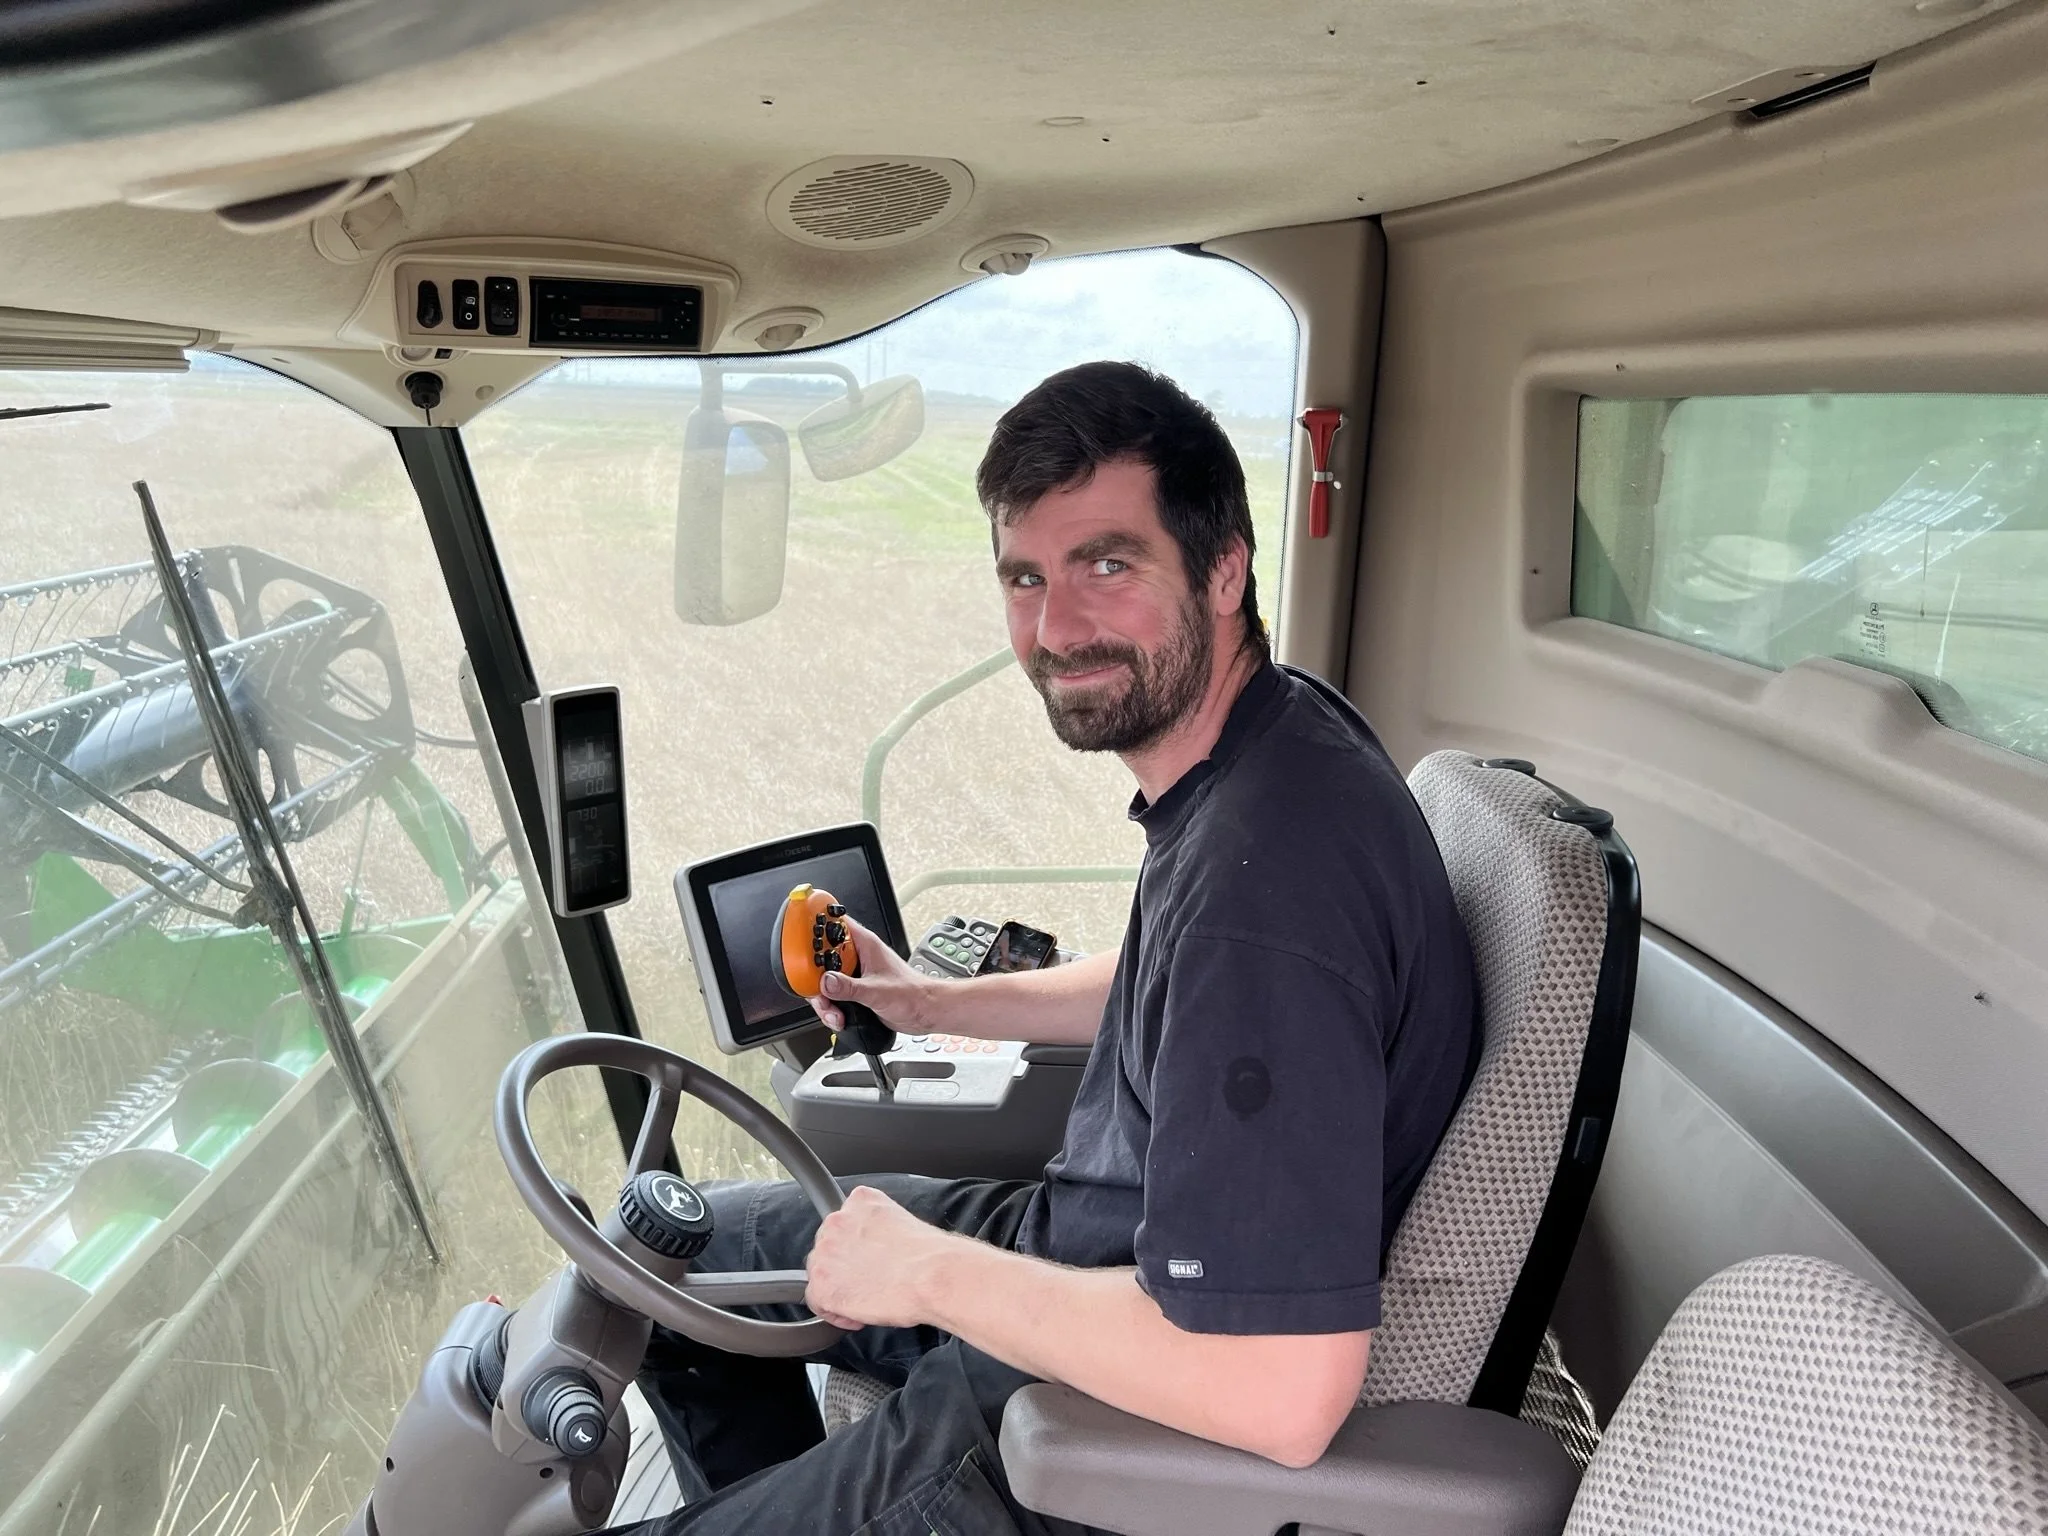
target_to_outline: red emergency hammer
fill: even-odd
[[[1310,538],[1320,539],[1328,536],[1330,525],[1330,493],[1341,487],[1331,466],[1331,449],[1334,436],[1347,423],[1344,414],[1336,408],[1310,408],[1298,418],[1310,439],[1312,475],[1310,502]]]

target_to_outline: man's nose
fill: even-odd
[[[1038,620],[1037,641],[1042,648],[1056,654],[1063,654],[1094,638],[1095,628],[1092,618],[1085,612],[1085,605],[1059,581],[1048,584]]]

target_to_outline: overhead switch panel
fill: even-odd
[[[583,354],[697,354],[716,344],[732,320],[740,283],[730,268],[656,251],[586,242],[504,237],[498,239],[429,241],[395,247],[381,259],[358,310],[340,330],[345,341],[374,341],[404,349],[431,349],[456,344],[463,350]],[[806,331],[823,320],[813,311],[798,311],[807,318]]]

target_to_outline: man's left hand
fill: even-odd
[[[844,1329],[871,1325],[911,1327],[931,1321],[926,1300],[931,1268],[951,1246],[972,1241],[924,1223],[877,1189],[860,1185],[849,1192],[841,1209],[825,1217],[807,1261],[807,1303],[818,1316]]]

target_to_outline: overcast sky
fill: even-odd
[[[1021,276],[986,279],[945,297],[863,339],[822,354],[844,362],[865,378],[891,372],[915,372],[927,388],[1013,399],[1046,374],[1073,363],[1098,358],[1134,359],[1163,370],[1196,395],[1237,413],[1286,415],[1292,403],[1297,328],[1289,308],[1262,280],[1230,262],[1164,250],[1040,262]]]

